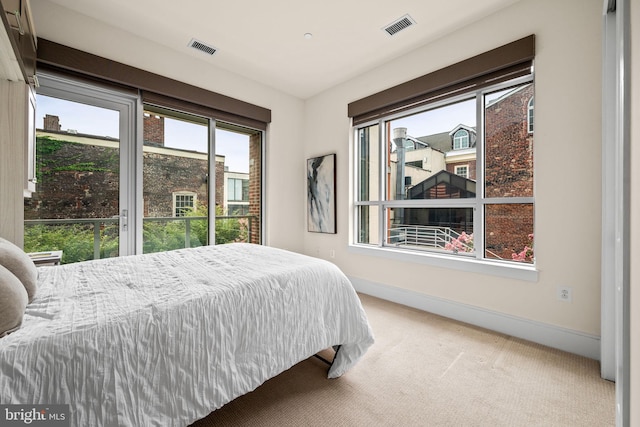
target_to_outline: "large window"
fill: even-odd
[[[216,119],[216,112],[159,98],[153,103],[143,103],[138,94],[94,85],[56,74],[39,73],[37,116],[42,119],[36,126],[37,174],[38,182],[31,198],[25,199],[25,250],[29,252],[63,250],[62,264],[130,254],[156,252],[201,245],[240,242],[261,243],[263,131]],[[228,174],[241,178],[236,186],[239,206],[229,207],[225,194]],[[136,131],[136,122],[143,123],[139,136]],[[192,111],[179,111],[182,106]]]
[[[425,254],[447,255],[451,257],[513,263],[534,263],[533,240],[534,195],[533,190],[533,135],[531,131],[534,82],[530,74],[493,85],[486,85],[473,91],[440,98],[433,102],[424,102],[420,107],[383,115],[373,120],[358,124],[355,129],[356,183],[354,242],[358,245],[373,246]]]

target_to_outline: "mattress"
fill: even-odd
[[[343,375],[362,357],[374,339],[364,311],[350,282],[335,265],[326,261],[278,249],[252,244],[230,244],[106,259],[39,269],[38,292],[33,302],[28,305],[21,328],[0,340],[0,402],[4,404],[70,404],[71,426],[186,426],[319,351],[337,345],[341,346],[328,372],[329,379]]]

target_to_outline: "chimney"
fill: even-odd
[[[44,130],[47,131],[59,131],[61,130],[61,126],[59,123],[59,117],[55,115],[52,115],[46,114],[44,118]]]
[[[144,112],[143,127],[143,140],[145,144],[148,144],[160,146],[164,146],[164,117],[148,112]]]

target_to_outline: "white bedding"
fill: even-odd
[[[329,378],[340,377],[359,359],[373,342],[373,336],[358,297],[344,274],[329,262],[269,247],[247,244],[231,244],[116,258],[39,269],[38,294],[27,308],[21,329],[0,339],[0,404],[71,404],[71,426],[186,426],[319,351],[334,345],[342,345],[328,373]]]

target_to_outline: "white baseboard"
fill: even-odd
[[[354,287],[358,292],[418,309],[509,335],[600,361],[600,337],[552,325],[526,319],[477,307],[419,293],[354,277],[349,277]]]

